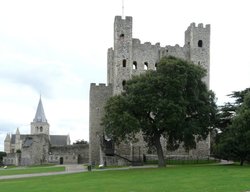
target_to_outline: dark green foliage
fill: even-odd
[[[76,140],[73,144],[73,145],[80,144],[88,144],[88,142],[83,139],[81,140]]]
[[[216,150],[218,156],[222,158],[230,159],[235,160],[239,160],[241,165],[247,160],[250,160],[250,92],[245,92],[244,95],[244,101],[237,111],[236,112],[235,116],[233,117],[232,122],[220,135]]]
[[[188,150],[196,147],[196,141],[202,139],[206,138],[215,119],[216,107],[214,100],[214,94],[210,91],[208,91],[206,86],[202,79],[206,74],[206,71],[202,68],[186,61],[172,57],[164,58],[159,63],[156,71],[148,71],[147,73],[136,76],[127,82],[124,92],[120,95],[112,97],[107,103],[105,116],[103,122],[106,134],[118,143],[125,140],[131,141],[135,140],[135,135],[140,132],[143,134],[144,139],[149,145],[154,147],[157,152],[160,166],[164,166],[164,162],[162,148],[160,141],[161,136],[165,137],[167,141],[167,148],[170,150],[176,150],[182,142],[186,150]]]
[[[4,152],[0,151],[0,167],[2,165],[3,161],[3,156],[4,158],[7,154]]]
[[[231,125],[233,117],[235,116],[236,112],[242,104],[245,96],[250,90],[250,88],[246,88],[245,90],[241,91],[235,91],[228,95],[230,97],[235,100],[232,102],[228,102],[224,104],[225,105],[219,107],[219,111],[217,115],[216,127],[222,132],[230,126],[228,125]]]
[[[19,149],[15,151],[17,152],[15,153],[21,153],[21,150]]]

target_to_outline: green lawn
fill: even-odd
[[[25,167],[21,168],[19,167],[3,169],[0,169],[0,176],[9,175],[25,174],[40,173],[53,172],[57,172],[64,171],[65,169],[65,167],[46,166],[36,166],[32,167]]]
[[[184,166],[172,166],[167,168],[122,170],[116,171],[88,172],[75,174],[63,175],[12,180],[4,180],[0,181],[0,187],[1,191],[22,192],[71,192],[78,192],[82,191],[91,192],[162,192],[241,192],[250,190],[250,166],[243,166],[243,167],[235,165],[231,166],[208,165],[186,165]]]

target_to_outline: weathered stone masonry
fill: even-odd
[[[190,61],[207,69],[207,75],[204,79],[209,89],[210,65],[210,25],[202,26],[204,25],[199,23],[197,27],[194,22],[189,26],[185,32],[185,41],[182,47],[178,45],[161,47],[159,42],[154,45],[148,42],[142,44],[139,39],[132,38],[132,17],[127,17],[124,19],[120,16],[116,16],[114,23],[114,47],[108,49],[107,74],[107,82],[108,86],[101,84],[98,86],[94,84],[91,84],[90,91],[90,118],[89,131],[90,149],[89,153],[90,159],[90,163],[98,164],[105,156],[100,146],[100,137],[103,133],[103,129],[100,124],[103,113],[103,108],[108,98],[116,94],[120,94],[127,80],[131,78],[133,75],[137,75],[150,69],[155,70],[157,66],[157,64],[163,56],[173,56]],[[193,150],[189,152],[189,155],[209,155],[210,147],[209,137],[207,140],[197,144],[197,150]],[[116,153],[123,155],[124,154],[131,154],[132,146],[137,144],[129,144],[125,149],[116,148]],[[188,154],[180,149],[175,152],[167,153],[170,154],[177,155]],[[146,152],[145,146],[141,145],[143,154]]]

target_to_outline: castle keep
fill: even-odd
[[[93,83],[90,86],[90,94],[89,139],[89,156],[91,164],[103,164],[104,162],[110,164],[118,164],[122,162],[121,158],[118,156],[126,157],[126,159],[132,160],[135,154],[140,157],[143,155],[150,157],[142,139],[137,143],[124,144],[115,148],[116,157],[107,156],[104,144],[109,141],[105,139],[103,127],[101,125],[101,119],[104,114],[104,107],[107,100],[113,95],[120,94],[127,80],[129,80],[133,75],[137,75],[146,71],[147,70],[155,70],[156,67],[161,58],[165,56],[173,56],[190,61],[196,64],[204,67],[207,71],[207,75],[204,79],[209,89],[210,63],[210,25],[202,26],[204,25],[199,23],[197,27],[194,22],[189,26],[185,32],[185,40],[183,48],[180,45],[160,47],[160,43],[153,45],[148,42],[142,44],[139,39],[132,38],[132,28],[133,22],[131,17],[122,18],[121,16],[116,16],[114,23],[114,47],[108,49],[107,74],[107,84],[101,84],[97,85]],[[210,149],[210,141],[208,137],[207,140],[197,143],[197,149],[187,152],[182,149],[172,152],[165,151],[165,155],[181,155],[204,156],[208,156]]]

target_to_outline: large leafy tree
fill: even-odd
[[[216,125],[219,130],[219,132],[223,132],[231,125],[233,117],[235,116],[236,112],[240,107],[242,104],[244,100],[245,95],[250,91],[250,88],[246,88],[245,90],[241,91],[234,91],[230,94],[228,96],[234,100],[232,102],[228,102],[223,105],[219,107],[219,112],[218,110]]]
[[[106,134],[117,143],[125,140],[132,141],[135,139],[137,133],[142,133],[144,139],[150,147],[154,147],[157,151],[159,166],[165,166],[165,162],[161,145],[160,138],[163,137],[167,140],[167,148],[170,150],[176,150],[183,142],[184,149],[188,150],[196,147],[196,141],[207,137],[214,120],[216,110],[216,106],[214,100],[214,94],[206,88],[206,84],[201,80],[206,74],[205,69],[186,61],[172,57],[168,57],[161,60],[157,67],[157,71],[149,71],[138,76],[135,76],[130,80],[127,83],[122,94],[113,97],[108,100],[105,109],[105,115],[102,123],[104,126]]]
[[[224,132],[221,133],[219,141],[217,147],[217,154],[222,158],[230,159],[235,160],[239,160],[241,165],[247,160],[250,160],[250,92],[246,93],[244,93],[244,101],[237,111],[235,115],[231,121],[231,123]]]
[[[216,116],[216,128],[213,133],[212,146],[212,153],[217,157],[221,158],[221,155],[217,148],[218,148],[218,144],[220,143],[221,138],[225,132],[227,132],[229,128],[232,123],[233,118],[236,116],[236,112],[240,110],[239,109],[241,106],[247,93],[250,92],[250,88],[247,88],[241,91],[234,91],[230,94],[228,96],[233,100],[230,102],[228,102],[223,105],[218,107],[218,112]]]

